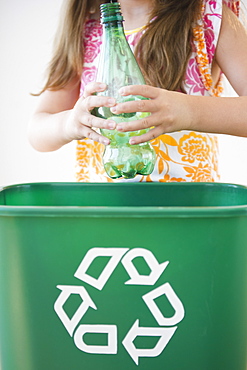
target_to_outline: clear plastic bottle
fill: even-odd
[[[144,99],[142,96],[133,96],[123,97],[119,95],[118,90],[123,86],[138,84],[145,84],[144,78],[124,34],[123,21],[119,2],[101,4],[101,21],[103,25],[103,40],[101,57],[98,70],[97,81],[106,83],[107,87],[106,91],[99,94],[103,95],[113,97],[119,102]],[[128,179],[133,178],[138,174],[145,175],[151,174],[154,168],[155,160],[155,152],[152,146],[149,142],[133,145],[128,144],[131,136],[138,136],[148,131],[148,129],[130,132],[120,132],[116,130],[101,129],[101,133],[112,141],[105,148],[103,159],[104,167],[107,174],[112,178],[116,178],[123,177]],[[132,121],[148,116],[150,113],[143,112],[129,113],[114,115],[109,108],[104,107],[94,108],[94,114],[99,117],[113,120],[117,123]]]

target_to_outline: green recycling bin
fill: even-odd
[[[247,362],[247,188],[239,185],[212,183],[135,183],[101,184],[79,183],[39,183],[15,185],[3,188],[0,194],[0,370],[151,370],[246,370]]]

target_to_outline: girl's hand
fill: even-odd
[[[116,103],[115,99],[103,96],[99,96],[95,95],[95,93],[104,91],[107,86],[104,84],[96,82],[88,84],[85,88],[83,96],[79,98],[74,107],[71,111],[65,126],[64,133],[68,141],[79,140],[85,138],[89,138],[95,141],[108,145],[111,141],[109,139],[103,136],[94,130],[94,128],[113,129],[117,126],[114,120],[106,120],[95,116],[91,114],[92,110],[96,107],[113,107]]]
[[[139,136],[133,136],[130,140],[130,144],[137,144],[149,141],[165,133],[177,131],[185,129],[191,129],[192,121],[192,111],[191,101],[186,94],[168,91],[167,90],[146,85],[132,85],[121,88],[119,92],[122,96],[137,95],[147,98],[148,100],[129,101],[127,102],[117,104],[110,110],[115,114],[138,112],[150,112],[151,115],[139,120],[126,122],[117,125],[116,129],[121,132],[134,131],[151,128],[147,133]]]

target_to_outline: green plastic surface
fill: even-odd
[[[42,183],[11,186],[0,190],[0,370],[104,370],[108,369],[129,370],[164,370],[246,370],[247,322],[247,187],[225,184],[107,184]]]

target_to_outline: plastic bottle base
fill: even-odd
[[[154,168],[154,164],[147,164],[145,167],[144,163],[140,163],[135,167],[137,168],[129,168],[127,171],[124,165],[122,165],[116,166],[109,162],[105,163],[104,167],[106,172],[108,176],[114,179],[122,177],[126,179],[131,179],[138,175],[146,176],[151,174]]]

